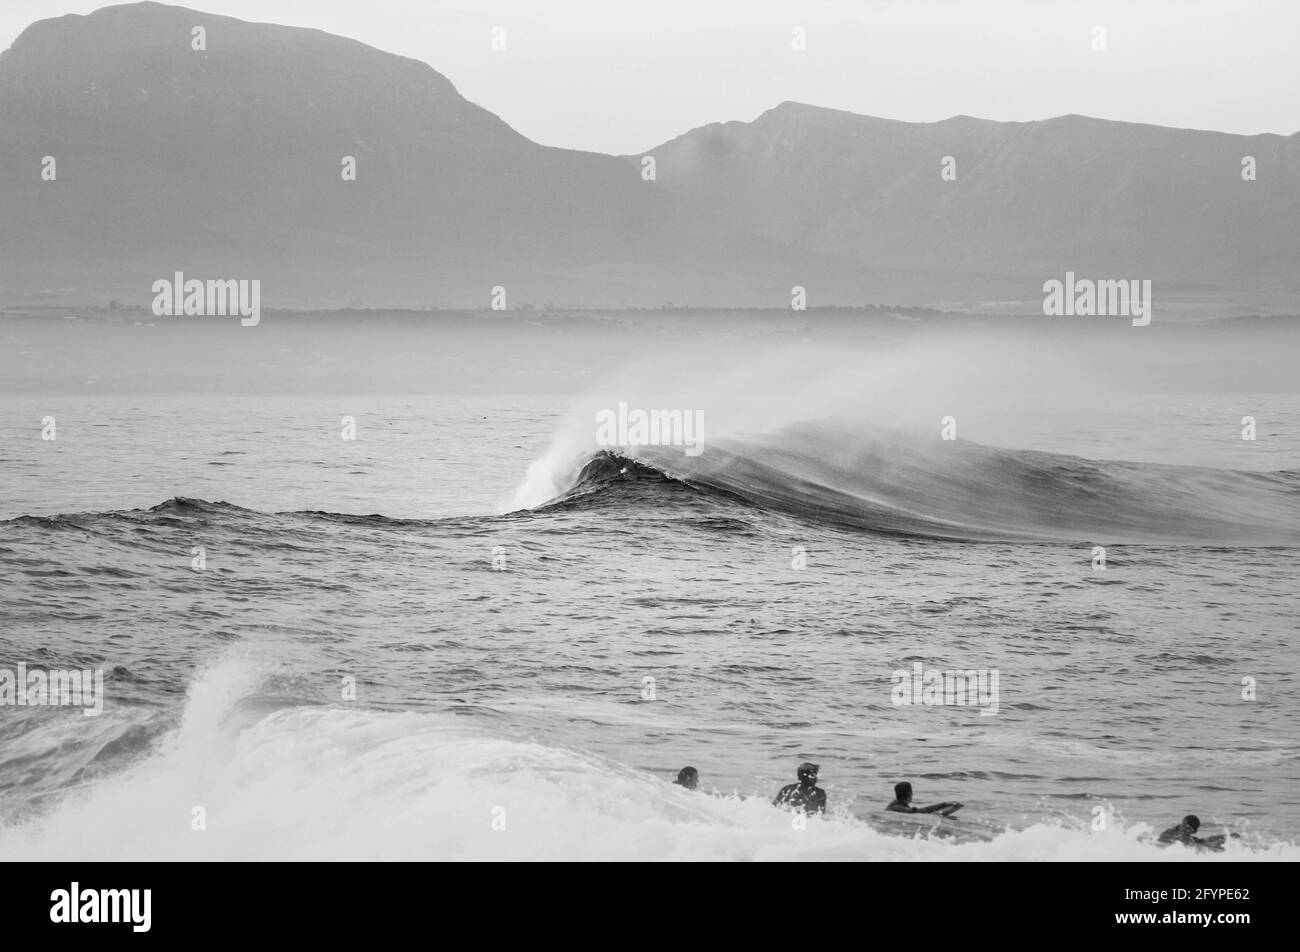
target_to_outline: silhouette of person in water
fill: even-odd
[[[784,787],[779,791],[773,802],[774,806],[801,808],[808,814],[825,813],[827,798],[826,792],[816,785],[820,766],[806,761],[798,769],[797,774],[798,782]]]
[[[1193,845],[1198,839],[1193,835],[1199,830],[1200,822],[1198,817],[1194,815],[1187,815],[1180,823],[1163,831],[1158,838],[1158,842],[1162,844],[1182,843],[1186,845]]]
[[[674,783],[675,785],[679,785],[689,790],[696,790],[699,785],[699,775],[697,769],[691,766],[687,766],[680,770]]]
[[[911,806],[913,792],[910,782],[904,781],[894,785],[895,800],[886,807],[886,811],[906,813],[940,813],[945,816],[949,816],[965,804],[958,802],[944,802],[922,807]]]
[[[1195,836],[1200,826],[1199,818],[1194,815],[1186,815],[1178,825],[1168,828],[1158,836],[1158,842],[1163,845],[1170,845],[1176,843],[1188,846],[1219,851],[1223,850],[1227,836],[1222,834],[1204,838]],[[1239,834],[1233,833],[1232,838],[1239,838]]]

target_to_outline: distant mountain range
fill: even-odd
[[[148,302],[153,281],[179,271],[199,278],[261,278],[265,306],[370,306],[488,305],[492,286],[505,286],[509,305],[787,305],[793,284],[808,287],[808,304],[933,303],[1035,298],[1044,281],[1070,270],[1094,278],[1142,278],[1190,291],[1300,293],[1300,135],[1239,136],[1070,117],[1006,124],[964,117],[917,125],[784,102],[753,121],[707,125],[638,155],[620,157],[542,147],[461,96],[447,79],[427,65],[318,31],[252,23],[145,2],[37,22],[0,56],[0,304],[31,300]],[[1242,181],[1242,157],[1253,156],[1258,180]],[[190,48],[194,26],[206,29],[206,51]],[[344,156],[356,157],[356,181],[342,180]],[[653,182],[641,176],[644,154],[657,163]],[[54,157],[55,180],[42,180],[45,156]]]

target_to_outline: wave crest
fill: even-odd
[[[774,434],[714,441],[695,458],[663,446],[599,452],[572,468],[567,487],[549,505],[567,505],[630,480],[680,484],[800,518],[884,534],[969,541],[1014,541],[1181,544],[1237,546],[1300,546],[1300,477],[1294,472],[1258,473],[1175,465],[1099,460],[1034,451],[1007,450],[964,441],[924,440],[881,429],[845,429],[827,424],[792,427]]]

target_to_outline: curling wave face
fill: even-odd
[[[550,505],[568,505],[629,476],[669,480],[757,507],[816,522],[883,534],[966,541],[1015,541],[1177,544],[1228,546],[1300,546],[1300,472],[1256,473],[1188,466],[1093,460],[1042,452],[1005,450],[964,441],[925,440],[881,429],[807,424],[760,436],[733,437],[712,441],[701,455],[691,457],[672,447],[646,446],[594,453],[554,467],[546,482],[563,490]]]

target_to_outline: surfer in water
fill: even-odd
[[[959,802],[944,802],[922,807],[918,807],[911,805],[913,793],[910,782],[905,781],[895,784],[895,800],[888,805],[885,809],[892,812],[911,813],[940,813],[944,816],[948,816],[962,808],[963,804]]]
[[[1198,816],[1188,815],[1177,825],[1169,828],[1160,834],[1157,841],[1162,845],[1170,845],[1174,843],[1180,843],[1187,846],[1218,851],[1223,851],[1226,836],[1222,834],[1204,838],[1195,836],[1201,826]],[[1233,833],[1233,838],[1237,838],[1238,834]]]
[[[690,765],[680,770],[674,783],[675,785],[679,785],[689,790],[696,790],[699,785],[699,777],[698,770]]]
[[[801,808],[808,814],[825,813],[827,797],[826,792],[816,785],[820,766],[806,761],[798,769],[797,774],[798,782],[782,787],[773,802],[774,806]]]

